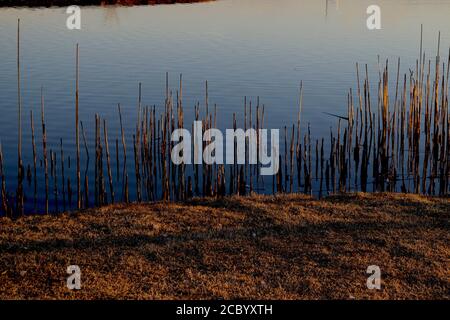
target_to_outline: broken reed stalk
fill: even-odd
[[[98,141],[97,137],[98,135],[97,118],[97,114],[95,114],[94,119],[94,191],[93,189],[94,195],[94,206],[98,206],[99,205],[98,184],[98,175],[99,177],[98,168]]]
[[[290,149],[290,177],[289,181],[290,185],[289,192],[292,193],[293,191],[293,186],[294,168],[294,144],[295,138],[294,140],[295,125],[293,125],[292,128],[291,138]]]
[[[80,121],[80,125],[81,127],[83,140],[86,153],[86,165],[84,175],[84,202],[85,208],[89,208],[89,188],[88,177],[89,163],[90,159],[86,136],[84,128],[83,123],[84,122]],[[64,180],[63,178],[63,182],[64,184]]]
[[[75,103],[75,116],[76,150],[76,161],[77,191],[77,209],[81,209],[81,187],[80,183],[81,179],[80,174],[80,159],[79,136],[79,45],[77,42],[76,47],[76,80]]]
[[[110,159],[109,147],[107,129],[106,119],[103,120],[104,134],[104,142],[106,150],[107,164],[107,168],[109,181],[110,191],[111,203],[114,203],[114,198],[115,200],[114,194],[114,190],[112,174]]]
[[[37,207],[37,156],[35,138],[35,133],[33,116],[33,112],[34,111],[30,110],[30,120],[31,132],[32,144],[33,164],[33,181],[34,189],[33,196],[34,210],[36,213]]]
[[[45,187],[45,213],[48,214],[49,212],[49,199],[48,172],[48,168],[47,147],[47,137],[45,121],[44,100],[43,89],[41,86],[41,115],[42,135],[43,155],[44,161],[44,165]]]
[[[288,182],[289,178],[288,171],[288,156],[287,137],[287,126],[284,126],[284,151],[285,149],[284,156],[284,170],[285,174],[284,185],[284,192],[287,192],[288,190]]]
[[[67,210],[66,209],[66,201],[65,182],[65,175],[64,162],[64,158],[63,141],[61,137],[60,142],[60,152],[61,170],[61,175],[62,187],[63,205],[63,211]]]
[[[136,135],[133,135],[133,140],[134,160],[135,165],[136,185],[136,189],[137,201],[139,202],[141,201],[140,184],[140,171],[139,166],[138,149],[137,145],[138,143],[136,137]]]
[[[116,179],[118,183],[120,180],[120,170],[119,153],[119,143],[117,138],[116,138],[115,142],[115,146],[116,164]]]
[[[139,159],[140,151],[140,115],[141,111],[142,91],[142,87],[140,82],[139,84],[138,101],[137,110],[137,114],[136,133],[133,137],[134,156],[135,160],[136,187],[137,199],[138,202],[142,201],[141,196],[141,182],[140,163]]]
[[[57,165],[56,152],[52,152],[53,151],[50,152],[53,171],[52,175],[53,179],[54,191],[55,213],[57,213],[59,212],[58,201],[58,186],[57,169]]]
[[[302,150],[301,145],[301,116],[303,100],[303,82],[300,83],[299,98],[298,114],[297,121],[297,136],[296,153],[297,175],[298,187],[300,190],[301,184],[301,162],[302,158],[301,154]]]
[[[122,201],[126,203],[130,202],[129,201],[128,180],[127,165],[126,146],[125,135],[123,126],[121,108],[120,104],[118,104],[118,109],[120,124],[121,136],[123,151],[123,168],[122,183],[123,181],[122,188]]]
[[[21,98],[20,73],[20,19],[18,19],[17,28],[17,87],[18,109],[18,160],[17,164],[18,172],[18,182],[16,196],[16,203],[17,213],[24,215],[24,207],[23,178],[24,172],[23,168],[22,157],[22,104]]]
[[[6,217],[11,216],[11,215],[8,204],[8,197],[6,189],[6,179],[4,171],[3,162],[3,150],[1,142],[0,143],[0,169],[1,189],[1,208],[4,213]]]

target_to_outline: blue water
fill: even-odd
[[[17,155],[17,127],[16,38],[17,19],[21,18],[21,58],[23,117],[23,156],[25,166],[32,163],[30,120],[30,110],[34,111],[39,164],[42,154],[40,118],[40,89],[44,87],[48,148],[59,153],[59,138],[63,139],[65,156],[71,157],[72,167],[65,172],[74,181],[75,93],[75,45],[80,44],[80,119],[84,124],[92,149],[94,117],[95,112],[108,120],[110,145],[114,159],[114,140],[119,137],[117,103],[122,105],[130,160],[132,153],[131,135],[135,125],[138,83],[142,83],[143,105],[156,106],[158,111],[163,108],[165,93],[165,73],[169,71],[171,88],[177,90],[179,73],[183,73],[183,102],[185,110],[185,123],[190,126],[195,103],[204,101],[204,82],[209,81],[209,106],[218,105],[218,128],[230,128],[234,111],[242,123],[244,95],[255,103],[258,96],[265,107],[267,128],[282,128],[296,122],[299,82],[304,82],[303,129],[310,123],[313,137],[328,137],[330,129],[337,121],[324,113],[345,114],[347,109],[347,93],[350,88],[356,89],[355,63],[367,64],[374,84],[378,77],[377,57],[394,61],[402,57],[402,73],[414,68],[419,51],[420,25],[424,24],[424,47],[428,57],[436,56],[437,36],[441,30],[441,47],[446,51],[450,44],[450,1],[362,0],[333,1],[299,0],[223,0],[209,3],[129,7],[82,7],[81,30],[67,30],[65,8],[17,9],[0,8],[0,140],[3,147],[8,188],[11,192],[15,191]],[[382,9],[382,30],[371,31],[366,28],[366,7],[377,3]],[[133,178],[134,167],[129,160],[130,188],[134,185]],[[38,174],[41,189],[43,170],[39,165]]]

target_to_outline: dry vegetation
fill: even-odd
[[[450,278],[449,265],[449,200],[402,194],[357,194],[331,197],[318,201],[303,195],[236,197],[220,199],[193,200],[184,204],[172,203],[118,205],[58,216],[32,216],[16,220],[0,219],[0,299],[112,299],[223,299],[244,298],[267,299],[403,299],[431,298],[449,299]],[[82,290],[70,291],[65,287],[66,267],[72,264],[80,265],[82,272]],[[380,265],[382,272],[382,290],[367,290],[366,285],[366,267],[373,264]]]

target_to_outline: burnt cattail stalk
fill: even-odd
[[[319,198],[323,197],[322,196],[323,184],[323,178],[324,156],[324,139],[323,137],[321,143],[320,160],[320,177],[319,194]]]
[[[284,191],[287,192],[288,192],[288,179],[290,179],[288,172],[288,156],[287,137],[287,126],[284,126],[284,150],[284,170],[285,174],[284,187]]]
[[[106,120],[105,118],[103,122],[104,130],[104,142],[106,150],[107,164],[108,175],[109,181],[110,191],[111,203],[114,203],[114,199],[115,199],[114,195],[114,191],[112,173],[110,160],[109,145],[108,140],[107,127]]]
[[[37,200],[37,156],[35,138],[34,122],[33,117],[33,112],[34,111],[30,110],[30,114],[31,134],[32,142],[33,162],[33,171],[34,191],[34,197],[33,195],[34,201],[34,209],[36,212]]]
[[[99,177],[99,201],[101,206],[107,203],[107,199],[105,190],[105,183],[103,165],[103,149],[101,141],[101,120],[99,116],[97,116],[97,135],[98,155],[99,153],[98,161],[99,169],[98,167]]]
[[[42,134],[43,152],[44,164],[45,186],[45,213],[48,214],[49,210],[49,201],[48,170],[47,148],[47,138],[45,121],[44,102],[43,89],[41,86],[41,114]]]
[[[95,206],[99,206],[100,205],[99,200],[100,196],[99,195],[99,156],[98,135],[98,127],[97,114],[95,114],[95,151],[94,172],[94,202]]]
[[[57,169],[57,165],[56,152],[50,152],[52,165],[53,169],[53,175],[52,173],[53,178],[54,192],[55,210],[55,214],[59,212],[58,205],[58,186]]]
[[[250,193],[254,192],[253,191],[253,174],[252,167],[250,164],[249,168],[249,172],[250,176],[249,179],[250,185],[249,183]],[[250,100],[249,105],[249,129],[252,129],[252,103]],[[249,148],[249,157],[250,159],[254,156],[251,153],[253,149],[254,148]]]
[[[300,83],[299,100],[299,105],[297,121],[297,137],[296,152],[297,174],[298,187],[300,190],[301,184],[301,163],[302,157],[301,152],[302,154],[301,141],[301,115],[303,100],[303,82]]]
[[[66,209],[66,200],[65,185],[64,181],[65,182],[64,160],[63,141],[61,137],[60,142],[60,152],[61,170],[62,187],[63,205],[63,211],[67,210]]]
[[[20,74],[20,19],[18,19],[17,30],[17,87],[18,109],[18,160],[17,164],[18,168],[18,176],[17,199],[17,203],[16,207],[19,214],[24,214],[23,201],[24,201],[23,196],[23,184],[22,186],[23,176],[22,151],[22,104],[21,97]]]
[[[248,142],[246,138],[245,141],[245,158],[244,169],[244,173],[245,179],[247,179],[248,163],[249,156],[248,153]],[[247,98],[245,95],[244,100],[244,131],[247,132]]]
[[[123,162],[122,191],[122,201],[126,202],[127,203],[129,202],[128,193],[128,181],[127,166],[126,159],[127,161],[126,150],[126,146],[125,135],[123,126],[121,108],[120,104],[118,104],[119,121],[120,123],[121,136],[123,151]]]
[[[1,189],[1,208],[7,217],[9,212],[8,207],[8,202],[6,188],[6,180],[4,172],[3,163],[3,156],[2,145],[0,142],[0,169]]]
[[[76,160],[77,164],[76,168],[77,182],[77,209],[81,209],[81,187],[80,183],[81,179],[80,174],[80,159],[79,136],[79,43],[76,46],[76,80],[75,103],[75,124],[76,146]]]
[[[289,189],[292,194],[293,191],[293,186],[294,168],[294,139],[295,124],[294,126],[293,124],[292,129],[290,145],[290,177],[289,179],[290,187]]]
[[[88,177],[89,163],[90,159],[88,146],[87,143],[86,136],[82,121],[80,121],[80,124],[82,132],[83,139],[86,155],[86,166],[84,174],[84,200],[86,209],[89,205],[89,188]]]
[[[119,142],[117,138],[116,138],[115,142],[115,146],[116,164],[116,179],[118,183],[120,180],[120,170],[119,153]]]

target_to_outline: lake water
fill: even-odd
[[[244,95],[256,103],[257,96],[265,107],[267,128],[281,128],[296,121],[299,83],[304,82],[304,99],[302,127],[310,123],[313,137],[329,136],[329,127],[336,125],[336,119],[324,113],[347,114],[347,90],[356,87],[355,63],[367,64],[374,80],[378,78],[377,55],[383,60],[402,58],[402,73],[414,68],[419,53],[420,25],[424,25],[424,48],[429,58],[436,54],[438,32],[441,31],[441,47],[446,51],[450,44],[450,1],[392,0],[377,1],[353,0],[330,1],[308,0],[223,0],[209,3],[129,7],[83,7],[81,13],[81,30],[67,30],[65,8],[44,8],[32,9],[0,8],[0,139],[2,143],[9,189],[14,190],[17,155],[17,117],[16,38],[17,19],[21,18],[21,54],[24,164],[31,164],[30,110],[34,110],[39,160],[41,156],[40,133],[40,87],[44,87],[47,129],[49,149],[59,150],[59,139],[63,138],[65,154],[74,158],[74,125],[75,45],[80,44],[80,116],[89,137],[93,137],[94,113],[108,119],[110,139],[118,137],[117,103],[121,102],[128,139],[135,123],[138,83],[142,81],[143,105],[156,105],[159,110],[164,106],[166,72],[170,73],[170,85],[177,89],[179,73],[183,73],[183,95],[186,119],[184,123],[191,123],[195,102],[204,100],[204,81],[208,80],[210,105],[217,104],[219,128],[231,127],[232,113],[243,114]],[[380,5],[382,12],[382,30],[369,31],[366,26],[366,8],[372,4]]]

